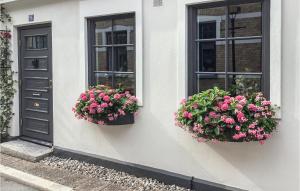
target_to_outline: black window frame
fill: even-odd
[[[187,7],[188,11],[188,62],[188,94],[189,96],[197,93],[197,76],[195,72],[197,71],[197,23],[197,10],[200,9],[220,7],[225,6],[225,15],[226,17],[225,24],[226,34],[228,29],[228,18],[229,6],[236,5],[261,2],[262,6],[262,33],[261,37],[262,47],[262,58],[261,62],[262,67],[261,76],[261,88],[263,93],[265,97],[270,98],[270,0],[224,0],[226,1],[219,2],[203,3],[201,4],[191,5]],[[225,88],[227,91],[228,83],[228,77],[234,73],[236,75],[251,75],[245,72],[228,72],[228,57],[229,59],[228,50],[229,40],[234,39],[229,37],[229,35],[225,34],[225,48],[225,72],[202,72],[208,75],[218,74],[225,75]],[[235,37],[234,40],[237,39],[250,39],[247,37]],[[255,76],[255,72],[250,74]]]
[[[123,13],[104,16],[91,17],[87,18],[87,31],[88,53],[88,85],[91,86],[96,86],[95,73],[108,73],[112,75],[112,88],[116,88],[114,82],[114,75],[117,74],[133,74],[134,78],[134,92],[130,92],[133,94],[136,94],[136,16],[135,12],[131,12],[127,13]],[[133,43],[131,44],[114,44],[113,39],[114,41],[113,31],[114,33],[113,26],[113,21],[119,19],[125,19],[127,18],[133,18],[134,21],[133,26],[134,36]],[[121,47],[119,46],[133,47],[134,53],[133,55],[134,59],[134,66],[133,71],[128,72],[120,71],[116,71],[115,69],[116,67],[114,61],[114,47]],[[111,40],[112,40],[111,44],[107,45],[96,45],[95,33],[96,23],[98,21],[105,21],[107,20],[111,20],[112,24]],[[95,48],[97,47],[111,47],[112,49],[112,70],[102,71],[96,71],[95,66],[96,68],[96,53]]]

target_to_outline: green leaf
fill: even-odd
[[[219,135],[220,134],[220,130],[217,126],[215,129],[214,127],[214,131],[216,135]]]

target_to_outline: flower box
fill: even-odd
[[[131,114],[126,114],[125,116],[121,116],[116,119],[112,121],[110,121],[106,119],[105,120],[105,124],[108,125],[123,125],[134,124],[134,115],[130,113]]]
[[[255,93],[250,96],[245,96],[241,95],[231,96],[230,93],[219,89],[215,87],[215,88],[207,90],[189,97],[188,99],[183,99],[179,108],[175,115],[176,125],[187,130],[200,142],[211,141],[215,142],[219,141],[224,142],[245,142],[258,141],[262,144],[271,137],[271,133],[277,128],[277,122],[275,118],[275,113],[276,107],[272,106],[270,101],[266,100],[261,93]]]
[[[136,113],[138,109],[137,100],[135,96],[131,95],[131,93],[120,88],[116,89],[110,88],[103,85],[99,85],[95,87],[90,87],[88,91],[83,92],[79,97],[74,108],[72,109],[78,119],[83,119],[95,124],[102,125],[119,125],[134,124],[134,113]]]

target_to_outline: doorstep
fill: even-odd
[[[48,147],[29,142],[21,140],[13,140],[15,141],[11,141],[3,143],[0,144],[0,152],[11,156],[30,161],[34,162],[40,160],[49,155],[53,152],[53,149]]]

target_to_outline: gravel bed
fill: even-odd
[[[110,183],[115,184],[137,191],[150,191],[154,190],[169,191],[190,191],[187,189],[173,185],[166,185],[154,179],[146,178],[140,178],[130,175],[126,173],[106,168],[92,164],[71,159],[67,159],[61,158],[54,156],[50,156],[40,161],[42,164],[56,168],[65,169],[75,173],[88,176],[92,178],[98,178],[101,180],[106,181]]]

